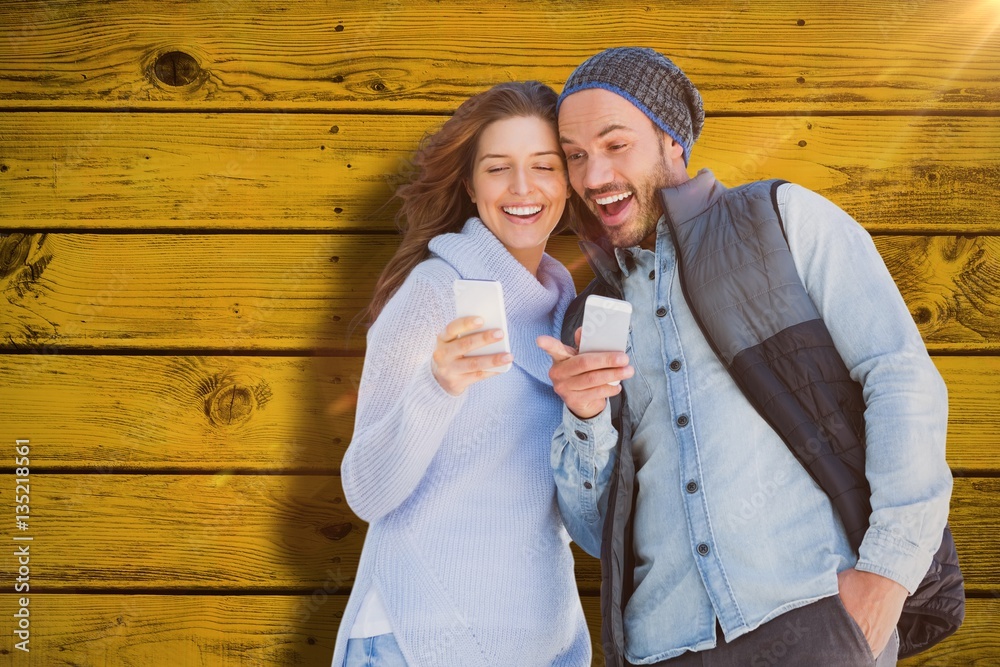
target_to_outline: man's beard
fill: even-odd
[[[658,190],[679,184],[679,179],[670,174],[663,164],[659,164],[656,172],[639,184],[633,184],[626,181],[612,183],[597,190],[587,191],[584,200],[588,208],[595,217],[603,233],[609,240],[613,246],[623,248],[638,246],[642,241],[654,233],[659,219],[662,214],[662,207],[658,195]],[[605,226],[600,213],[600,207],[593,198],[607,193],[632,191],[632,211],[628,222],[614,226]]]

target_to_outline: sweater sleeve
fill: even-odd
[[[427,271],[421,264],[411,274],[383,310],[369,331],[364,366],[358,392],[354,434],[341,466],[342,484],[347,502],[358,517],[372,523],[398,507],[417,489],[453,420],[464,402],[465,394],[457,397],[445,392],[431,373],[431,359],[437,336],[454,316],[450,282],[443,271]]]
[[[947,397],[945,384],[928,354],[916,326],[901,295],[868,233],[848,214],[818,194],[796,185],[783,185],[779,192],[792,255],[804,284],[817,307],[853,379],[862,385],[865,403],[866,443],[866,475],[871,487],[871,522],[861,546],[857,568],[893,579],[912,592],[921,581],[940,542],[948,511],[952,478],[945,456]]]

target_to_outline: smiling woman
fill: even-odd
[[[568,270],[543,251],[566,209],[568,182],[555,127],[555,92],[538,82],[502,84],[470,99],[417,151],[415,180],[399,189],[404,237],[398,252],[382,275],[370,311],[377,318],[370,328],[353,438],[340,468],[345,496],[353,511],[370,526],[354,587],[338,632],[333,666],[538,664],[583,667],[591,662],[591,646],[576,586],[568,535],[555,508],[555,486],[549,466],[550,437],[562,416],[562,403],[551,388],[549,356],[535,345],[537,337],[558,335],[566,308],[576,293]],[[501,329],[480,331],[481,318],[455,316],[452,285],[457,279],[497,281],[503,289],[511,353],[471,354],[505,336]],[[498,374],[493,368],[508,365],[510,370]]]
[[[376,283],[374,295],[361,317],[372,323],[388,300],[418,263],[428,257],[430,240],[440,234],[459,231],[466,220],[477,214],[489,218],[499,215],[510,216],[492,204],[489,214],[484,214],[475,200],[476,177],[485,166],[483,157],[497,162],[498,174],[509,174],[506,169],[511,168],[515,179],[526,179],[525,170],[533,174],[545,173],[547,168],[560,171],[563,194],[549,200],[545,220],[552,213],[557,221],[569,214],[564,199],[568,192],[564,165],[556,138],[555,92],[537,81],[520,84],[501,84],[464,102],[437,132],[426,137],[411,161],[416,168],[413,180],[399,187],[395,194],[403,203],[396,222],[404,232],[400,245]],[[519,206],[530,201],[523,198],[526,193],[511,193],[510,188],[536,187],[536,175],[527,183],[507,183],[502,205]],[[499,182],[510,176],[491,176],[491,182]],[[511,160],[516,157],[518,163],[515,169]],[[509,163],[501,164],[504,155]]]
[[[541,259],[548,238],[560,221],[569,192],[565,168],[554,128],[550,122],[531,116],[520,116],[494,122],[484,130],[480,138],[469,193],[484,224],[528,271],[534,274]]]

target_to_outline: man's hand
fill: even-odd
[[[580,354],[575,348],[564,345],[561,341],[549,336],[540,336],[536,341],[537,345],[552,357],[553,363],[549,373],[555,391],[563,400],[572,413],[582,419],[589,419],[601,413],[608,397],[618,394],[621,390],[620,385],[609,385],[612,381],[624,379],[633,376],[634,370],[630,365],[626,354],[618,352],[592,352]],[[579,346],[581,331],[579,327],[575,333],[575,343]]]
[[[838,573],[839,593],[844,607],[863,631],[874,656],[878,656],[885,648],[900,617],[904,602],[908,595],[907,590],[897,582],[879,575],[851,568]]]

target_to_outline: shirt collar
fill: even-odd
[[[635,256],[643,250],[639,245],[626,248],[615,248],[615,258],[623,276],[627,278],[635,268]],[[669,229],[666,224],[665,216],[661,215],[656,225],[657,235],[669,233]]]

